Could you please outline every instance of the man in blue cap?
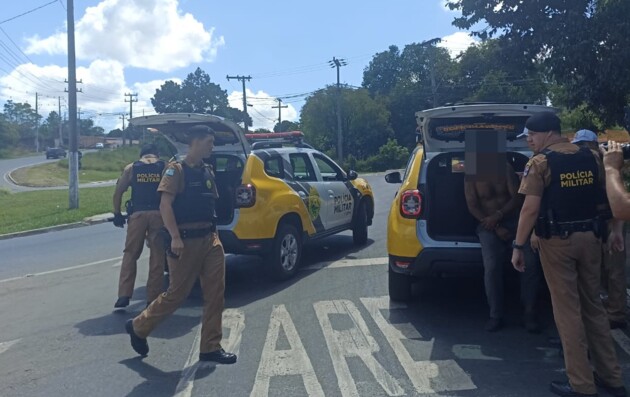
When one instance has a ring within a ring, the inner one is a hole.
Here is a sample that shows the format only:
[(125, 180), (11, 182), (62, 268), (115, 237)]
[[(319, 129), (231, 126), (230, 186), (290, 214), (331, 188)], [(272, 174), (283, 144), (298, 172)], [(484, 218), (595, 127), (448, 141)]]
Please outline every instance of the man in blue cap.
[[(602, 285), (608, 296), (604, 301), (604, 305), (607, 312), (611, 329), (626, 328), (627, 305), (626, 300), (626, 283), (625, 266), (626, 254), (625, 256), (624, 222), (615, 218), (609, 224), (609, 234), (607, 240), (603, 246), (602, 259)], [(577, 145), (582, 147), (586, 147), (599, 153), (598, 138), (596, 133), (587, 129), (582, 129), (577, 132), (572, 142)]]

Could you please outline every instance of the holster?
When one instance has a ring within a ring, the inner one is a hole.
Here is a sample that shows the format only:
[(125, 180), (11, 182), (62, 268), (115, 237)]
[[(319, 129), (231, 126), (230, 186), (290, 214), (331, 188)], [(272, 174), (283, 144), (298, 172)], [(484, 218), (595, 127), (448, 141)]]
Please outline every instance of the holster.
[(134, 210), (132, 201), (131, 200), (127, 200), (125, 203), (126, 212), (128, 217), (132, 214)]
[(549, 239), (551, 236), (551, 230), (548, 217), (545, 215), (543, 215), (538, 217), (534, 228), (536, 235), (540, 238), (545, 239)]
[(603, 243), (606, 243), (608, 239), (608, 222), (602, 217), (597, 216), (593, 221), (593, 232), (596, 237), (601, 239)]

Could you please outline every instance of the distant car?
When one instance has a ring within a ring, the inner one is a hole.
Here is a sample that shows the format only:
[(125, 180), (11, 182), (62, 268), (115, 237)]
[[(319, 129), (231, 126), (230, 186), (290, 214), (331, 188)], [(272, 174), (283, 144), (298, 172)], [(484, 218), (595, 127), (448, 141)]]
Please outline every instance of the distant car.
[(104, 148), (104, 144), (99, 142), (100, 143), (96, 143), (95, 146), (96, 149), (102, 149)]
[(52, 158), (57, 159), (61, 157), (66, 157), (67, 155), (65, 149), (61, 148), (47, 148), (46, 153), (46, 159), (48, 159)]

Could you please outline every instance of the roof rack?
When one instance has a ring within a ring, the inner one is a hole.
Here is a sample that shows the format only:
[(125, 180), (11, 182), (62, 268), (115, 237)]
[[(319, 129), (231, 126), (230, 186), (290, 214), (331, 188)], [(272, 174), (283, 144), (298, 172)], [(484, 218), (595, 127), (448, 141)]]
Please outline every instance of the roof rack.
[(249, 133), (244, 135), (250, 144), (252, 150), (266, 148), (279, 148), (285, 145), (293, 145), (297, 147), (311, 148), (313, 147), (303, 141), (304, 135), (302, 131), (288, 131), (290, 132), (267, 133)]

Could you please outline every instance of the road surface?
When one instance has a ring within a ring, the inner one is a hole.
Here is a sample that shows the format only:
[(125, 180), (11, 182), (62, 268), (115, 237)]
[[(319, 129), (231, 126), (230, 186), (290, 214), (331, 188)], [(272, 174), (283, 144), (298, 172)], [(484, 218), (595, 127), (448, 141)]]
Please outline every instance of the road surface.
[[(305, 251), (303, 266), (295, 279), (280, 283), (270, 280), (260, 259), (242, 256), (228, 256), (223, 347), (239, 354), (235, 365), (200, 365), (197, 360), (201, 302), (197, 291), (149, 337), (150, 354), (142, 360), (131, 348), (123, 323), (144, 309), (147, 253), (141, 258), (134, 297), (126, 311), (113, 311), (125, 231), (104, 224), (0, 241), (0, 314), (0, 396), (352, 396), (547, 396), (549, 381), (565, 379), (562, 357), (557, 349), (549, 344), (548, 338), (556, 335), (547, 300), (540, 298), (545, 329), (540, 335), (529, 335), (521, 325), (517, 290), (508, 296), (508, 328), (493, 334), (482, 330), (488, 315), (480, 277), (442, 280), (417, 292), (409, 304), (391, 304), (387, 296), (386, 223), (388, 208), (397, 185), (387, 185), (381, 175), (367, 177), (376, 192), (376, 212), (367, 247), (354, 248), (350, 232), (317, 242)], [(626, 375), (630, 360), (630, 340), (625, 332), (615, 332), (616, 345)]]

